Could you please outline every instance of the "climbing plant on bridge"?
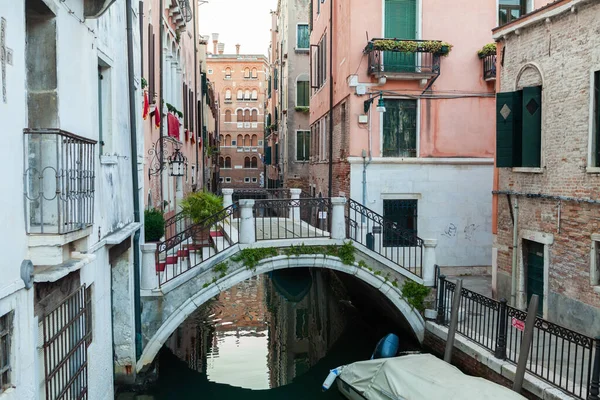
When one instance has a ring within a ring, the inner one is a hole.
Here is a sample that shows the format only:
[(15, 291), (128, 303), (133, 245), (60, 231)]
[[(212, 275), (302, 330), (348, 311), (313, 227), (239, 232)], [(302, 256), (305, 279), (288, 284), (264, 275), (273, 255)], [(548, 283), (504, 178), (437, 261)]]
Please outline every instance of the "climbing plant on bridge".
[(431, 290), (427, 287), (411, 280), (407, 280), (404, 284), (401, 290), (402, 296), (410, 305), (416, 309), (421, 312), (425, 309), (425, 299), (429, 294)]

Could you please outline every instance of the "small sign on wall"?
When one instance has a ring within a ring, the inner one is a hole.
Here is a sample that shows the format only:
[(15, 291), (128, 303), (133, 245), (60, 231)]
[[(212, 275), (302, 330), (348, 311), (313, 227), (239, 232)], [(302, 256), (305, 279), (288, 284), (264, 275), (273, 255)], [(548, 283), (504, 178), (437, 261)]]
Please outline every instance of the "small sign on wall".
[(520, 331), (524, 331), (525, 327), (525, 322), (518, 319), (514, 317), (512, 317), (511, 325)]

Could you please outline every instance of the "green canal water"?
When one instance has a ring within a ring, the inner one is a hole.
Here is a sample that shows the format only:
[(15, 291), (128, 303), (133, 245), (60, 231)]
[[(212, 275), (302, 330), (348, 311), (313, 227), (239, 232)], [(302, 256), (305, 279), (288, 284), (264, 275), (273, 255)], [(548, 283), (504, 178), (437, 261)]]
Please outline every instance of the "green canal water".
[(413, 350), (417, 348), (414, 339), (402, 329), (402, 321), (383, 297), (354, 278), (329, 271), (308, 268), (280, 271), (251, 278), (222, 293), (200, 308), (179, 327), (165, 344), (158, 357), (158, 380), (144, 393), (124, 393), (118, 396), (118, 400), (141, 399), (217, 399), (221, 400), (238, 399), (342, 399), (335, 387), (323, 393), (320, 386), (331, 368), (369, 358), (378, 340), (387, 333), (393, 332), (400, 335), (402, 350)]

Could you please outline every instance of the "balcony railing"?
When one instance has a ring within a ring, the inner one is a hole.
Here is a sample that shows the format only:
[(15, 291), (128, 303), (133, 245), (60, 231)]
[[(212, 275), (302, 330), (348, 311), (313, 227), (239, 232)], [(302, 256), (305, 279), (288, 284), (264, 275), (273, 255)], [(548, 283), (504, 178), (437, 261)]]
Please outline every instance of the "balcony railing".
[(64, 234), (86, 228), (93, 225), (95, 164), (95, 147), (96, 141), (81, 137), (59, 129), (25, 129), (24, 134), (25, 158), (24, 191), (26, 210), (27, 232), (45, 234)]
[(496, 55), (489, 55), (482, 58), (483, 74), (484, 80), (489, 81), (495, 80), (496, 78)]
[[(368, 70), (369, 74), (378, 77), (385, 76), (391, 79), (418, 79), (429, 78), (440, 74), (440, 60), (442, 55), (450, 49), (444, 48), (436, 52), (432, 51), (429, 45), (432, 43), (442, 43), (437, 41), (382, 39), (372, 39), (367, 45), (364, 51), (368, 56)], [(386, 50), (391, 47), (393, 50)]]

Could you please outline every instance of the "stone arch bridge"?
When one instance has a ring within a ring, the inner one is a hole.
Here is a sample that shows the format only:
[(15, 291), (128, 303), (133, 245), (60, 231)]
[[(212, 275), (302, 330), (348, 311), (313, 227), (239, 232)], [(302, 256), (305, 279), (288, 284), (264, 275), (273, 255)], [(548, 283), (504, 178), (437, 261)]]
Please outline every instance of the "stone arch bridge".
[(143, 350), (135, 368), (139, 373), (149, 367), (167, 339), (188, 316), (212, 297), (253, 276), (281, 269), (303, 267), (324, 268), (349, 274), (375, 288), (400, 311), (413, 334), (421, 343), (424, 337), (425, 324), (421, 315), (402, 298), (400, 288), (407, 279), (433, 287), (436, 241), (421, 239), (354, 201), (343, 198), (300, 198), (300, 189), (290, 189), (290, 195), (270, 193), (262, 198), (232, 201), (233, 189), (223, 189), (225, 209), (197, 225), (188, 223), (183, 216), (177, 216), (166, 222), (166, 240), (158, 244), (145, 244), (142, 248), (142, 334)]

